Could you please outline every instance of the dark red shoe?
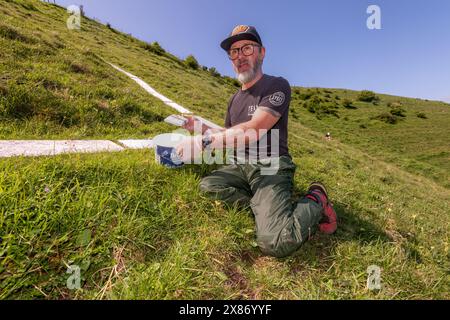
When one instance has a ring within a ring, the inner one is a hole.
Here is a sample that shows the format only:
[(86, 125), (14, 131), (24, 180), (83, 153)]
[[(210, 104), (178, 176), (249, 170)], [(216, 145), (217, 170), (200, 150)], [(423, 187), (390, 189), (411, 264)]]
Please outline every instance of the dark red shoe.
[(336, 231), (337, 227), (337, 215), (335, 211), (331, 202), (329, 201), (327, 192), (325, 186), (319, 182), (312, 182), (309, 187), (307, 197), (317, 202), (323, 206), (324, 210), (322, 219), (319, 223), (319, 230), (326, 234), (332, 234)]

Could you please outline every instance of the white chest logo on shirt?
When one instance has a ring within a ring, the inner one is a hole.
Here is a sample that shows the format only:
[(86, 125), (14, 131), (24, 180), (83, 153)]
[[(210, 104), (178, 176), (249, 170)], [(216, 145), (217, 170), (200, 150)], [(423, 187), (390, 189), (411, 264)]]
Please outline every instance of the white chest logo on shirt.
[(285, 99), (285, 95), (284, 93), (280, 91), (273, 94), (269, 97), (269, 101), (272, 105), (277, 107), (282, 105), (284, 103)]
[(248, 106), (248, 116), (252, 116), (256, 110), (258, 106), (254, 105), (250, 106)]

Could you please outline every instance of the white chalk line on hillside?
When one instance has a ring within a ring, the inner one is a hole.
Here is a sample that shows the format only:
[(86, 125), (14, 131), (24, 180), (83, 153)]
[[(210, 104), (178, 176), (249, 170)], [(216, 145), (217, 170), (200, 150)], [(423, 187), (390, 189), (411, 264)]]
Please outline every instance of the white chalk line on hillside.
[[(151, 139), (138, 140), (118, 140), (118, 143), (108, 140), (0, 140), (0, 157), (31, 156), (51, 156), (68, 153), (84, 153), (107, 152), (115, 152), (122, 151), (126, 149), (136, 149), (153, 148), (153, 143)], [(142, 87), (146, 91), (180, 113), (185, 114), (192, 114), (192, 112), (169, 99), (155, 90), (141, 79), (111, 63), (107, 62), (112, 67), (128, 76)], [(195, 116), (212, 128), (222, 128), (210, 121), (198, 116)]]
[(176, 103), (171, 100), (163, 95), (159, 93), (151, 87), (145, 82), (141, 79), (115, 65), (111, 63), (107, 63), (117, 70), (123, 73), (132, 79), (137, 83), (145, 90), (152, 95), (157, 98), (164, 102), (167, 105), (173, 108), (179, 112), (180, 113), (188, 114), (192, 113), (192, 112)]
[(54, 141), (50, 140), (14, 140), (10, 141), (0, 141), (0, 157), (29, 156), (51, 156), (66, 153), (79, 153), (102, 152), (111, 152), (124, 150), (124, 148), (113, 142), (106, 140), (58, 140)]
[(23, 156), (27, 157), (40, 156), (52, 156), (69, 153), (84, 153), (107, 152), (115, 152), (122, 151), (126, 149), (138, 149), (153, 148), (153, 140), (147, 139), (145, 140), (119, 140), (116, 142), (108, 140), (0, 140), (0, 158)]
[[(191, 111), (180, 105), (174, 102), (168, 98), (163, 95), (159, 93), (144, 81), (138, 77), (130, 73), (111, 63), (107, 62), (110, 65), (117, 70), (123, 73), (139, 84), (142, 88), (155, 97), (161, 100), (162, 102), (171, 107), (180, 113), (185, 114), (193, 114)], [(200, 120), (209, 127), (217, 129), (221, 129), (222, 127), (210, 121), (199, 116), (195, 116)]]

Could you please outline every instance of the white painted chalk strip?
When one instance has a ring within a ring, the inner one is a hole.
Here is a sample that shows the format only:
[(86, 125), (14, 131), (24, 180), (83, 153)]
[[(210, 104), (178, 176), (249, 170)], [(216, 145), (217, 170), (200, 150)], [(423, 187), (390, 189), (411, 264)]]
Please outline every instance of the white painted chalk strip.
[(54, 141), (48, 140), (5, 140), (0, 142), (0, 157), (29, 156), (51, 156), (66, 153), (84, 153), (107, 152), (122, 151), (125, 149), (112, 141), (104, 140), (58, 140)]
[(171, 100), (163, 95), (159, 93), (151, 87), (145, 82), (141, 79), (113, 64), (109, 63), (112, 67), (128, 76), (136, 82), (145, 90), (149, 93), (162, 101), (167, 105), (171, 107), (181, 113), (187, 114), (192, 113), (192, 112), (176, 103)]
[[(49, 156), (66, 153), (88, 153), (103, 152), (122, 151), (126, 149), (138, 149), (153, 148), (153, 140), (147, 139), (145, 140), (118, 140), (118, 144), (108, 140), (0, 140), (0, 157), (29, 156)], [(135, 81), (145, 90), (182, 114), (192, 114), (192, 112), (172, 101), (166, 97), (160, 94), (141, 79), (108, 62), (115, 69), (123, 73)], [(222, 128), (214, 123), (201, 117), (197, 116), (196, 117), (212, 128)]]
[(153, 146), (153, 141), (149, 139), (145, 140), (137, 140), (133, 139), (135, 140), (118, 140), (119, 143), (127, 148), (132, 149), (139, 149), (152, 148)]
[[(142, 88), (155, 97), (159, 99), (164, 103), (169, 106), (176, 110), (180, 113), (185, 114), (192, 114), (191, 111), (176, 103), (171, 100), (163, 95), (159, 93), (141, 79), (134, 75), (130, 73), (111, 63), (107, 62), (110, 65), (117, 70), (123, 73), (132, 79), (139, 84)], [(205, 124), (212, 128), (217, 129), (221, 129), (222, 127), (210, 121), (198, 116), (195, 116), (202, 120), (204, 124)]]

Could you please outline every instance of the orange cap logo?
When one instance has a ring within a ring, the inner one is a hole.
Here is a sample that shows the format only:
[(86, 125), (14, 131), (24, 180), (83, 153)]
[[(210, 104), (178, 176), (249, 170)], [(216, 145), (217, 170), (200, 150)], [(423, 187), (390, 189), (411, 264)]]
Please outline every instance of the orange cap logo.
[(236, 26), (233, 30), (231, 35), (234, 36), (234, 35), (248, 31), (249, 27), (250, 26), (243, 25), (240, 25)]

